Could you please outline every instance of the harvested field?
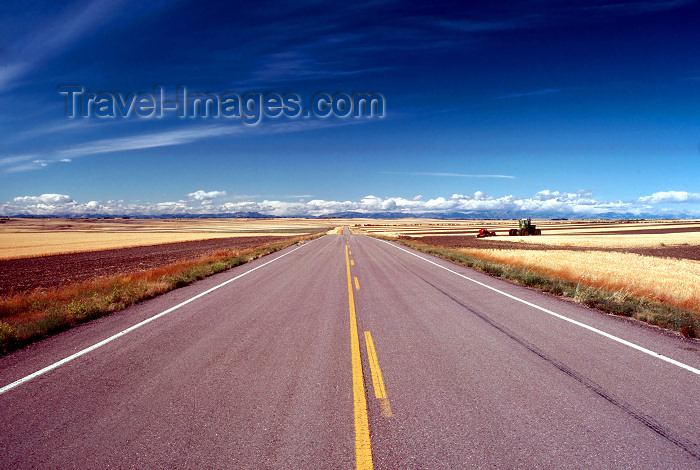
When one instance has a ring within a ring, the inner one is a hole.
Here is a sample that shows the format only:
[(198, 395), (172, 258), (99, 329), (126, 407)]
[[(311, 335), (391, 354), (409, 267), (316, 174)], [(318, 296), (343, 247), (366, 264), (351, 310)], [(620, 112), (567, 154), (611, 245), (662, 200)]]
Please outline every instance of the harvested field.
[[(414, 240), (426, 244), (450, 249), (473, 248), (477, 249), (524, 250), (548, 250), (591, 251), (591, 250), (607, 252), (630, 253), (647, 256), (694, 260), (700, 260), (700, 245), (678, 245), (652, 246), (642, 243), (637, 247), (634, 240), (628, 242), (629, 247), (625, 248), (624, 240), (620, 240), (619, 243), (607, 243), (601, 240), (595, 239), (590, 242), (578, 244), (569, 241), (558, 244), (553, 241), (550, 243), (546, 237), (491, 237), (483, 239), (477, 239), (472, 236), (423, 236)], [(410, 240), (414, 238), (402, 236), (398, 238)]]
[(126, 273), (154, 268), (178, 261), (198, 258), (205, 254), (225, 250), (242, 250), (294, 238), (290, 236), (270, 236), (266, 237), (242, 237), (224, 238), (117, 249), (85, 252), (9, 260), (0, 260), (0, 294), (27, 292), (39, 288), (50, 288), (59, 287), (100, 277)]
[(536, 237), (500, 237), (499, 240), (510, 242), (518, 242), (552, 246), (567, 246), (597, 248), (645, 248), (671, 246), (700, 246), (700, 231), (696, 232), (676, 233), (659, 233), (649, 234), (627, 233), (623, 235), (613, 235), (606, 233), (591, 235), (557, 235), (546, 234)]
[[(427, 220), (422, 223), (413, 220), (393, 223), (382, 221), (372, 224), (364, 224), (353, 227), (360, 233), (373, 234), (410, 239), (433, 246), (439, 246), (452, 249), (463, 248), (538, 250), (597, 250), (681, 259), (700, 260), (700, 221), (559, 221), (537, 220), (532, 221), (544, 232), (541, 236), (508, 236), (508, 230), (517, 227), (517, 221), (445, 221)], [(497, 232), (497, 236), (480, 239), (474, 237), (481, 227)]]
[(152, 245), (167, 243), (237, 237), (299, 236), (321, 232), (330, 229), (335, 225), (324, 220), (306, 219), (193, 219), (189, 220), (169, 219), (55, 219), (11, 219), (0, 225), (0, 259), (11, 259)]
[[(532, 220), (542, 232), (542, 236), (508, 236), (508, 230), (517, 227), (517, 221), (431, 221), (416, 222), (379, 221), (352, 227), (359, 233), (395, 237), (426, 251), (526, 285), (571, 298), (606, 312), (629, 316), (692, 336), (700, 334), (700, 221), (671, 220), (635, 221), (560, 221)], [(478, 239), (474, 236), (481, 227), (497, 232), (497, 236)]]
[[(532, 220), (543, 232), (543, 236), (559, 235), (576, 236), (621, 235), (625, 236), (652, 235), (685, 234), (700, 244), (700, 221), (657, 221), (581, 221)], [(507, 236), (509, 228), (517, 228), (517, 220), (468, 220), (444, 221), (429, 219), (421, 220), (409, 219), (397, 221), (377, 221), (373, 223), (356, 224), (355, 228), (362, 233), (390, 236), (406, 236), (419, 237), (443, 235), (452, 236), (475, 235), (481, 227), (497, 232), (499, 236)]]
[[(231, 234), (191, 233), (126, 233), (122, 232), (108, 233), (100, 233), (64, 232), (62, 233), (34, 233), (4, 234), (0, 235), (1, 246), (0, 251), (0, 260), (9, 260), (54, 255), (66, 255), (112, 249), (162, 245), (193, 241), (204, 241), (220, 239), (228, 240), (232, 238)], [(270, 235), (253, 233), (237, 236), (257, 237), (266, 237)], [(293, 233), (289, 236), (295, 236), (299, 234)]]
[(608, 290), (656, 302), (673, 305), (682, 308), (700, 312), (700, 261), (661, 258), (631, 253), (609, 252), (582, 250), (553, 250), (530, 249), (471, 249), (459, 249), (459, 251), (475, 257), (526, 268), (537, 273)]

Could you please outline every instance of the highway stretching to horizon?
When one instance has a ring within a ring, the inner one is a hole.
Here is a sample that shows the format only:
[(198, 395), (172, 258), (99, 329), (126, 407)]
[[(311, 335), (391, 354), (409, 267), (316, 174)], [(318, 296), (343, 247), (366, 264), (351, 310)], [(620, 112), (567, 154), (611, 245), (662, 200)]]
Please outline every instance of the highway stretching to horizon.
[(328, 235), (259, 259), (67, 331), (0, 358), (0, 468), (68, 468), (405, 469), (510, 468), (700, 468), (700, 343), (627, 319), (610, 316), (392, 243), (345, 231), (340, 235)]

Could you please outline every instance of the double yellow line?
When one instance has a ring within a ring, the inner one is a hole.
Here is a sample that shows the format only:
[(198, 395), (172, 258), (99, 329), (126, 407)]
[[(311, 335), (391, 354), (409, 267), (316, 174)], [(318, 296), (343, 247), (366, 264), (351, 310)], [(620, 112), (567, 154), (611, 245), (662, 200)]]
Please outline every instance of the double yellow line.
[(356, 316), (353, 291), (352, 278), (350, 268), (349, 250), (347, 245), (345, 251), (346, 257), (347, 279), (349, 306), (350, 321), (353, 388), (355, 432), (356, 462), (356, 468), (359, 470), (368, 470), (373, 469), (373, 465), (367, 413), (367, 408), (362, 370), (359, 339)]
[[(345, 249), (350, 320), (354, 406), (355, 428), (356, 462), (356, 469), (361, 470), (373, 469), (373, 466), (364, 383), (361, 360), (359, 338), (354, 300), (352, 277), (350, 267), (354, 262), (348, 257), (351, 253), (347, 244)], [(365, 340), (375, 396), (379, 401), (382, 415), (388, 418), (392, 417), (391, 407), (380, 368), (373, 340), (369, 331), (364, 331)], [(360, 290), (358, 278), (354, 277), (355, 289)]]
[(387, 418), (392, 417), (392, 413), (389, 399), (387, 394), (377, 356), (372, 337), (369, 331), (365, 331), (365, 341), (368, 353), (369, 363), (372, 377), (373, 387), (375, 392), (375, 396), (379, 401), (382, 415)]

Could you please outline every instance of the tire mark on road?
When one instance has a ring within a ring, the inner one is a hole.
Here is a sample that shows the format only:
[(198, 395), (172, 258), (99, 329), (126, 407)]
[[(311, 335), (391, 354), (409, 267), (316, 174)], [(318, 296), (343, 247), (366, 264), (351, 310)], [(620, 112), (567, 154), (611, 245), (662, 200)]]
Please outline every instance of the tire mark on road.
[(563, 363), (550, 356), (525, 339), (518, 336), (514, 332), (482, 313), (473, 309), (449, 293), (418, 274), (413, 273), (418, 277), (469, 312), (504, 334), (565, 374), (577, 381), (596, 394), (625, 412), (658, 434), (690, 454), (696, 459), (700, 461), (700, 446), (684, 438), (660, 423), (650, 416), (636, 409), (630, 404), (612, 395), (596, 382), (572, 369)]

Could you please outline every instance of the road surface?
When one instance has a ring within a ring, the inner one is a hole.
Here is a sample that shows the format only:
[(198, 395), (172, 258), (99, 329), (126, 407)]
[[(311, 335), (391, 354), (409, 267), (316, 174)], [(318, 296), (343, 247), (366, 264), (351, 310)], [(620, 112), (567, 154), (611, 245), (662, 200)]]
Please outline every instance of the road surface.
[(346, 230), (257, 260), (115, 314), (85, 324), (0, 359), (0, 468), (234, 468), (238, 469), (435, 468), (700, 468), (700, 343), (562, 301), (381, 240), (350, 234)]

